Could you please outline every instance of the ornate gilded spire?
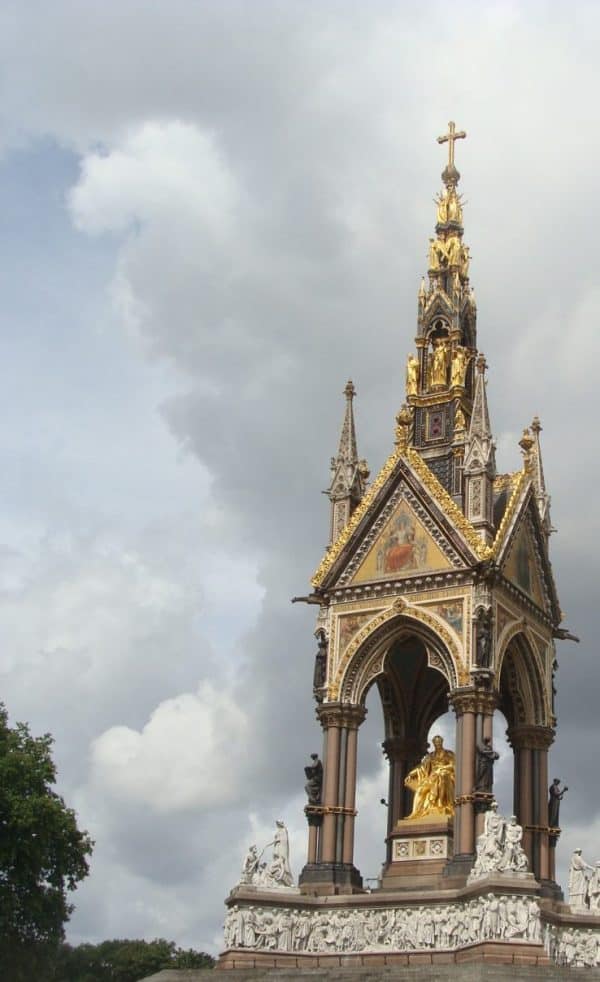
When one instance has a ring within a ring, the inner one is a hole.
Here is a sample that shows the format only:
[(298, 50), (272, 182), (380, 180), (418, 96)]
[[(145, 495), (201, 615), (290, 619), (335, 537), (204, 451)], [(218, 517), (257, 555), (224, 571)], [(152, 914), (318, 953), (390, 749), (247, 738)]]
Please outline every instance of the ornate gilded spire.
[(363, 497), (369, 473), (367, 462), (358, 458), (356, 434), (353, 410), (353, 401), (356, 391), (353, 382), (349, 379), (344, 390), (346, 403), (337, 456), (331, 459), (331, 482), (327, 492), (331, 502), (331, 542), (335, 540), (348, 521), (354, 509)]

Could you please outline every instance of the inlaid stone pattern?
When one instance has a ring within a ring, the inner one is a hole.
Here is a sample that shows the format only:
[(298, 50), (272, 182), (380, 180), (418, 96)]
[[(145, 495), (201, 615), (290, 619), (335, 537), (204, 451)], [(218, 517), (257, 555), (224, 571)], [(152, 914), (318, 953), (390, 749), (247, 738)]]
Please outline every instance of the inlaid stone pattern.
[(542, 945), (540, 909), (535, 899), (513, 895), (495, 895), (491, 893), (467, 902), (433, 906), (325, 909), (320, 910), (256, 905), (248, 906), (235, 904), (228, 912), (224, 930), (225, 949), (321, 953), (433, 950), (453, 950), (479, 942), (498, 940)]
[(452, 857), (452, 848), (448, 836), (438, 836), (403, 839), (398, 838), (393, 841), (393, 862), (448, 858)]

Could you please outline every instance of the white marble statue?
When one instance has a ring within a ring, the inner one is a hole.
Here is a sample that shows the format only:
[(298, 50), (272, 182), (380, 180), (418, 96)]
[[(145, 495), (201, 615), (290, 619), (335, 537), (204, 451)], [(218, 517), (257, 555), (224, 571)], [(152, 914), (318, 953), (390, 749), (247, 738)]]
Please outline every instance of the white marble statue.
[(485, 814), (483, 831), (478, 838), (476, 846), (476, 859), (468, 879), (469, 883), (493, 873), (527, 873), (527, 858), (522, 847), (523, 828), (516, 822), (516, 816), (511, 816), (509, 822), (497, 812), (497, 803), (493, 801), (491, 807)]
[[(251, 845), (244, 861), (238, 886), (250, 885), (272, 888), (293, 887), (293, 879), (289, 859), (289, 840), (288, 831), (284, 823), (278, 819), (273, 840), (266, 845), (259, 855), (256, 845)], [(262, 856), (271, 845), (273, 848), (271, 862), (262, 861)]]
[(569, 904), (574, 907), (581, 908), (587, 908), (588, 888), (588, 874), (593, 871), (593, 867), (588, 864), (583, 858), (581, 848), (575, 849), (571, 858), (568, 886), (569, 892)]

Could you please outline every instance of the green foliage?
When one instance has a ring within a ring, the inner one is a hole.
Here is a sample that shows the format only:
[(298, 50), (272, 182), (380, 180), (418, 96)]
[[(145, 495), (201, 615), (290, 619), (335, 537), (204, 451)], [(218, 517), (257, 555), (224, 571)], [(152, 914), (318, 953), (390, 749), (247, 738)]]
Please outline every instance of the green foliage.
[(32, 737), (26, 724), (19, 723), (13, 728), (9, 727), (7, 709), (0, 703), (0, 976), (17, 982), (43, 978), (42, 968), (53, 955), (64, 936), (64, 926), (73, 908), (67, 901), (67, 891), (72, 891), (89, 872), (87, 858), (91, 853), (93, 844), (86, 832), (79, 832), (74, 813), (52, 789), (56, 775), (51, 755), (52, 739), (48, 734), (41, 737)]
[(124, 939), (105, 941), (97, 945), (85, 944), (75, 947), (64, 944), (61, 948), (57, 965), (53, 978), (54, 982), (135, 982), (166, 968), (213, 968), (215, 959), (205, 953), (177, 948), (174, 943), (159, 939), (150, 942)]

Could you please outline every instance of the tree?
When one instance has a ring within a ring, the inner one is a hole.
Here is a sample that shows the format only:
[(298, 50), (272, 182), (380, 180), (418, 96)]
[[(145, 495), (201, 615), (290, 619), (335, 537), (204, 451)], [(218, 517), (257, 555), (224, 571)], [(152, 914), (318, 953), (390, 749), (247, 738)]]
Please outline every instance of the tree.
[(114, 939), (96, 945), (84, 944), (74, 947), (64, 944), (61, 948), (52, 982), (135, 982), (167, 968), (213, 968), (215, 959), (203, 952), (177, 948), (174, 943), (159, 939), (149, 942), (142, 940)]
[(72, 891), (89, 872), (88, 861), (93, 844), (87, 833), (78, 829), (75, 814), (52, 788), (57, 776), (51, 755), (52, 739), (50, 735), (32, 737), (26, 724), (17, 723), (14, 728), (9, 727), (7, 710), (0, 702), (0, 976), (15, 981), (43, 978), (43, 967), (52, 960), (64, 935), (64, 926), (73, 908), (67, 901), (67, 891)]

